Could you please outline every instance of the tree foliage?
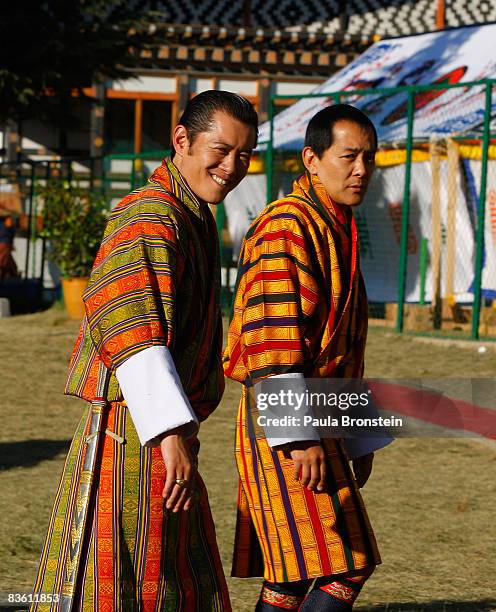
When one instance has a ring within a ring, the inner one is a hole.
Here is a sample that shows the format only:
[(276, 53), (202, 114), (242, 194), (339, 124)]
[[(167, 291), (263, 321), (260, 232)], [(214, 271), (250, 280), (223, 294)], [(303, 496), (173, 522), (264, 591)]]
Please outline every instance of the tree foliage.
[(16, 120), (31, 116), (53, 115), (60, 112), (60, 105), (69, 99), (73, 91), (108, 80), (129, 77), (127, 70), (138, 65), (140, 51), (153, 44), (153, 24), (158, 15), (154, 12), (133, 9), (133, 3), (120, 0), (16, 0), (12, 2), (2, 2), (0, 10), (0, 33), (2, 44), (2, 58), (0, 64), (0, 120), (3, 124), (7, 119)]
[(89, 275), (104, 232), (108, 217), (108, 211), (105, 204), (105, 199), (79, 187), (65, 185), (61, 180), (53, 179), (40, 191), (39, 196), (43, 205), (41, 215), (43, 228), (39, 235), (49, 240), (48, 257), (57, 264), (65, 277), (84, 277)]

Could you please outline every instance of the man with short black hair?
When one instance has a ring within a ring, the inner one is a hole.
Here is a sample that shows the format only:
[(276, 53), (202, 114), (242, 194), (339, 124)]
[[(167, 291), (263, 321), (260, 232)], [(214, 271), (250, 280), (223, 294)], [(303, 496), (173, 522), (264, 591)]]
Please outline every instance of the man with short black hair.
[[(305, 386), (304, 378), (360, 378), (363, 374), (367, 319), (367, 300), (359, 263), (357, 228), (351, 209), (362, 202), (375, 166), (377, 136), (373, 124), (360, 110), (343, 103), (322, 109), (308, 124), (302, 158), (307, 172), (296, 181), (290, 194), (268, 205), (251, 225), (243, 243), (235, 298), (224, 361), (226, 375), (244, 384), (237, 422), (236, 453), (240, 482), (233, 576), (244, 577), (262, 575), (262, 559), (264, 582), (256, 612), (295, 610), (314, 612), (343, 612), (351, 609), (362, 585), (380, 561), (375, 539), (358, 488), (364, 485), (371, 472), (373, 455), (368, 450), (351, 455), (339, 439), (321, 439), (316, 431), (301, 432), (299, 438), (277, 439), (255, 425), (248, 403), (249, 387), (268, 378)], [(353, 459), (354, 474), (348, 464)]]
[(125, 610), (199, 612), (231, 610), (205, 487), (197, 470), (199, 423), (210, 415), (220, 401), (224, 386), (221, 358), (222, 330), (220, 307), (220, 262), (217, 229), (208, 204), (217, 204), (245, 177), (257, 139), (257, 116), (252, 104), (231, 92), (207, 91), (191, 99), (172, 136), (173, 155), (154, 171), (147, 185), (130, 193), (113, 210), (84, 295), (86, 313), (73, 353), (65, 392), (90, 401), (73, 440), (56, 498), (34, 592), (33, 610)]

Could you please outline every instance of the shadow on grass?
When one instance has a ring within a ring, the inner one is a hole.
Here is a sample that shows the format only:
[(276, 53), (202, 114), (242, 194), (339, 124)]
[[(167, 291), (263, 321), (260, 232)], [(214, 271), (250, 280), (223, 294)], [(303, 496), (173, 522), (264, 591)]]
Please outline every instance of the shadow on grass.
[(360, 606), (356, 608), (357, 612), (363, 611), (364, 612), (493, 612), (496, 608), (496, 600), (471, 601), (436, 601), (421, 603), (393, 603), (377, 605), (365, 608)]
[(15, 442), (4, 442), (0, 443), (0, 470), (7, 470), (16, 467), (27, 467), (35, 465), (43, 460), (52, 459), (64, 451), (67, 452), (70, 444), (70, 440), (57, 440), (35, 439)]

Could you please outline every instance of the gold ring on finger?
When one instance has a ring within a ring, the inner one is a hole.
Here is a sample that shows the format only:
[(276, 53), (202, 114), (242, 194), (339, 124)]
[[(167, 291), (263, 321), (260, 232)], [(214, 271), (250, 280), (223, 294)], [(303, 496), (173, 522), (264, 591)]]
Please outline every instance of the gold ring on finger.
[(188, 480), (181, 478), (176, 478), (175, 481), (178, 486), (182, 488), (187, 488), (188, 484)]

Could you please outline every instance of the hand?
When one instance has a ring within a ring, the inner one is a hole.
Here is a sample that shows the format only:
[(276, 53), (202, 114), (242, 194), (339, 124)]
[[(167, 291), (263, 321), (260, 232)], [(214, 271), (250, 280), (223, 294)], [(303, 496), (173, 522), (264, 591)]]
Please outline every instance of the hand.
[(321, 445), (313, 441), (308, 442), (296, 442), (289, 445), (288, 452), (294, 464), (294, 473), (295, 479), (300, 481), (302, 485), (312, 492), (315, 488), (320, 492), (324, 491), (326, 486), (326, 477), (327, 471), (325, 451)]
[(370, 476), (372, 470), (372, 466), (374, 457), (374, 453), (373, 452), (353, 460), (353, 469), (358, 487), (361, 488), (365, 485)]
[[(181, 431), (181, 428), (177, 428), (168, 432), (161, 441), (160, 447), (166, 470), (166, 479), (162, 495), (166, 501), (166, 509), (176, 512), (182, 509), (186, 511), (190, 509), (193, 502), (194, 484), (196, 469), (196, 464), (193, 458), (189, 447)], [(180, 486), (176, 483), (176, 479), (183, 479), (187, 481), (187, 487)]]

